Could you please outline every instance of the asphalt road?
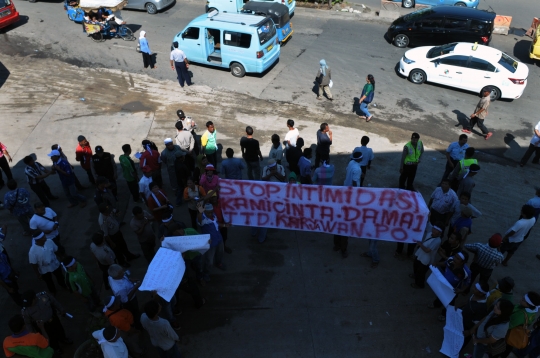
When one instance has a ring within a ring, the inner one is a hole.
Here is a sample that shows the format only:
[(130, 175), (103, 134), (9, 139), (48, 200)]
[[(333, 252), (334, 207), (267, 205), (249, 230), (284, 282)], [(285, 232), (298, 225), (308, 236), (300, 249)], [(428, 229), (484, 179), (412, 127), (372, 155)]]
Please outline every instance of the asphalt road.
[[(229, 71), (201, 66), (191, 66), (196, 84), (248, 94), (257, 98), (275, 100), (277, 105), (290, 102), (309, 107), (317, 106), (334, 113), (355, 118), (351, 114), (354, 97), (358, 96), (367, 74), (372, 72), (377, 82), (377, 94), (373, 105), (374, 120), (436, 137), (446, 141), (451, 140), (460, 133), (461, 125), (478, 100), (477, 94), (426, 84), (417, 86), (396, 74), (395, 69), (400, 58), (405, 51), (388, 44), (383, 36), (388, 26), (386, 22), (349, 20), (337, 13), (330, 14), (326, 11), (313, 13), (299, 8), (292, 20), (295, 32), (291, 41), (282, 47), (279, 62), (264, 75), (250, 75), (240, 79), (232, 76)], [(27, 22), (5, 33), (0, 41), (24, 41), (25, 51), (43, 57), (58, 57), (80, 66), (118, 69), (134, 73), (145, 73), (157, 79), (175, 81), (176, 75), (169, 66), (168, 57), (173, 36), (186, 27), (190, 20), (203, 12), (204, 6), (201, 2), (178, 2), (165, 11), (153, 16), (142, 11), (124, 10), (122, 15), (137, 36), (140, 30), (145, 30), (152, 51), (156, 52), (158, 68), (154, 70), (143, 70), (141, 55), (135, 52), (136, 43), (115, 39), (96, 44), (82, 32), (81, 26), (68, 20), (60, 2), (41, 2), (36, 3), (18, 2), (17, 6), (21, 14), (28, 17)], [(514, 35), (493, 37), (492, 46), (499, 48), (527, 63), (530, 69), (528, 87), (522, 98), (514, 101), (500, 101), (493, 104), (486, 124), (495, 134), (488, 143), (476, 135), (471, 142), (483, 150), (515, 159), (521, 154), (520, 147), (526, 145), (540, 107), (533, 93), (540, 84), (539, 80), (540, 68), (528, 59), (529, 37)], [(312, 89), (320, 58), (324, 58), (332, 69), (335, 100), (331, 103), (327, 101), (317, 101)], [(393, 138), (389, 131), (388, 138), (397, 143), (402, 138)], [(518, 152), (507, 152), (508, 144)]]

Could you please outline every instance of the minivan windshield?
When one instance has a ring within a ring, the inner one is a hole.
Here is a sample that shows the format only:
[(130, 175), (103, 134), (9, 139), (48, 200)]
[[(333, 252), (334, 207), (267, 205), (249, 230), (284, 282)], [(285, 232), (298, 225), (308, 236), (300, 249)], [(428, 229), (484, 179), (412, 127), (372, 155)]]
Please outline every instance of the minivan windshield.
[(449, 44), (442, 45), (440, 46), (436, 46), (430, 49), (427, 53), (426, 57), (429, 58), (433, 58), (453, 52), (457, 43), (451, 43)]
[(403, 19), (407, 21), (407, 22), (411, 22), (425, 15), (428, 15), (433, 13), (434, 12), (433, 9), (429, 8), (425, 8), (413, 12), (409, 14), (404, 16)]
[(506, 53), (502, 52), (502, 54), (501, 58), (498, 62), (500, 65), (509, 71), (513, 73), (515, 73), (517, 69), (518, 65), (518, 62), (508, 55)]
[(257, 30), (257, 31), (259, 38), (260, 44), (262, 45), (266, 43), (272, 39), (276, 34), (276, 30), (273, 22), (269, 17)]

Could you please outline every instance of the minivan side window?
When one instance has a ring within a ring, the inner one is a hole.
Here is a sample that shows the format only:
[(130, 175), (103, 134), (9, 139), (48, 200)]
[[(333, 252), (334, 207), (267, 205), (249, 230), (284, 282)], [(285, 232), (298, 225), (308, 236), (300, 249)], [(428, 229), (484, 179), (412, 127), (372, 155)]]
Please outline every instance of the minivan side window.
[(448, 65), (454, 66), (465, 67), (467, 66), (468, 57), (466, 56), (457, 55), (455, 56), (450, 56), (440, 59), (438, 63)]
[(478, 58), (472, 57), (468, 67), (472, 69), (473, 69), (490, 72), (495, 72), (496, 68), (490, 63), (484, 60)]
[(228, 31), (224, 31), (224, 44), (230, 46), (238, 47), (243, 48), (250, 48), (252, 35), (250, 34), (241, 33)]
[(424, 19), (416, 23), (417, 26), (424, 28), (442, 28), (443, 19), (441, 18), (427, 18), (429, 19)]
[(184, 33), (183, 39), (192, 39), (196, 40), (199, 39), (200, 29), (197, 27), (189, 27)]
[(467, 30), (468, 28), (467, 20), (454, 18), (446, 18), (444, 27), (446, 28), (444, 29), (463, 30)]

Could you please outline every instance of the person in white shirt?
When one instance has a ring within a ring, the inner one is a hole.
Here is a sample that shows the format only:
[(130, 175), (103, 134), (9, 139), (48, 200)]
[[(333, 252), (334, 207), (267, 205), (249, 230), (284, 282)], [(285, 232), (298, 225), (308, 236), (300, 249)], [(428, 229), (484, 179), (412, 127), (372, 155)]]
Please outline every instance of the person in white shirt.
[(534, 225), (536, 221), (534, 216), (535, 212), (534, 208), (530, 205), (523, 205), (521, 211), (521, 217), (505, 234), (503, 238), (503, 242), (500, 248), (500, 253), (507, 253), (506, 257), (501, 264), (508, 267), (508, 262), (517, 250), (522, 242), (524, 241), (525, 237), (529, 231)]
[(284, 143), (287, 149), (290, 147), (296, 147), (296, 142), (299, 137), (299, 132), (297, 128), (294, 128), (294, 121), (290, 118), (287, 122), (288, 131), (285, 137)]
[(139, 182), (139, 193), (144, 202), (147, 203), (147, 198), (150, 196), (151, 192), (149, 186), (149, 184), (153, 182), (152, 175), (152, 171), (150, 167), (146, 166), (142, 168), (143, 175)]
[(182, 50), (178, 49), (178, 42), (174, 40), (173, 45), (174, 49), (171, 51), (170, 58), (170, 62), (172, 70), (176, 70), (179, 83), (183, 89), (185, 82), (189, 87), (193, 84), (190, 76), (188, 72), (189, 64), (188, 60), (185, 54)]
[(266, 166), (263, 168), (261, 176), (263, 181), (278, 182), (285, 182), (285, 171), (283, 166), (278, 164), (275, 159), (269, 159)]
[(418, 289), (423, 289), (425, 286), (425, 277), (430, 265), (434, 264), (437, 256), (437, 252), (441, 244), (441, 235), (443, 231), (443, 222), (437, 222), (432, 227), (431, 235), (422, 241), (417, 243), (417, 250), (415, 254), (416, 258), (413, 265), (413, 269), (414, 273), (409, 275), (409, 277), (414, 279), (415, 283), (411, 283), (411, 287)]
[(169, 321), (158, 316), (161, 311), (161, 305), (153, 299), (144, 305), (144, 312), (141, 317), (141, 323), (144, 329), (148, 332), (153, 346), (157, 347), (160, 357), (180, 358), (181, 356), (179, 349), (176, 343), (180, 340), (177, 334), (173, 329)]
[(271, 147), (268, 158), (273, 159), (278, 163), (276, 164), (281, 165), (281, 163), (283, 156), (283, 148), (281, 143), (280, 142), (280, 138), (278, 134), (273, 134), (271, 138), (272, 143), (272, 147)]
[(129, 358), (128, 349), (120, 335), (117, 328), (111, 326), (94, 332), (93, 331), (92, 335), (97, 341), (101, 348), (104, 356), (104, 358)]
[(362, 161), (359, 163), (362, 171), (360, 182), (360, 186), (363, 187), (364, 180), (368, 169), (370, 169), (371, 163), (374, 158), (373, 149), (366, 147), (370, 140), (369, 136), (363, 136), (361, 139), (361, 146), (354, 149), (353, 152), (358, 152), (362, 153)]
[(523, 167), (529, 160), (533, 153), (535, 153), (535, 156), (532, 161), (533, 164), (540, 164), (540, 120), (536, 125), (533, 132), (533, 136), (531, 140), (530, 139), (530, 144), (527, 150), (522, 158), (520, 162), (520, 166)]
[(138, 322), (140, 317), (138, 300), (136, 294), (138, 289), (141, 284), (141, 281), (132, 281), (121, 266), (117, 264), (111, 264), (108, 270), (109, 277), (108, 278), (109, 284), (114, 295), (120, 298), (123, 308), (128, 309), (133, 315), (136, 322)]
[(34, 270), (38, 278), (46, 283), (48, 290), (54, 295), (56, 295), (57, 290), (52, 278), (53, 274), (56, 278), (56, 281), (61, 287), (66, 288), (65, 278), (59, 261), (55, 253), (58, 249), (57, 245), (52, 240), (48, 240), (45, 234), (41, 230), (33, 236), (33, 243), (29, 251), (29, 262)]
[(60, 238), (58, 229), (59, 225), (57, 214), (50, 207), (45, 207), (44, 203), (39, 202), (34, 204), (34, 214), (30, 220), (29, 224), (31, 229), (34, 231), (41, 231), (45, 234), (46, 238), (51, 240), (61, 249)]

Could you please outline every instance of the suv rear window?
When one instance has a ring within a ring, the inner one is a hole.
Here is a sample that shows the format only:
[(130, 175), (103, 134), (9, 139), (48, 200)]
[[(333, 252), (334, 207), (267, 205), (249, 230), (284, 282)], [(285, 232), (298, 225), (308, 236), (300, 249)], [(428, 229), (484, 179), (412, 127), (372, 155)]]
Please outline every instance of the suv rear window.
[(518, 65), (518, 62), (503, 52), (501, 58), (498, 62), (500, 65), (509, 71), (513, 73), (515, 73), (517, 69)]
[(276, 31), (275, 26), (272, 20), (268, 18), (257, 30), (257, 31), (259, 38), (260, 44), (262, 45), (266, 43), (272, 39), (276, 34)]
[(434, 58), (443, 55), (448, 54), (453, 52), (457, 43), (452, 43), (443, 45), (439, 46), (436, 46), (429, 50), (426, 56), (428, 58)]
[(224, 31), (224, 44), (229, 46), (233, 46), (243, 48), (250, 48), (252, 35), (243, 33), (227, 31)]

